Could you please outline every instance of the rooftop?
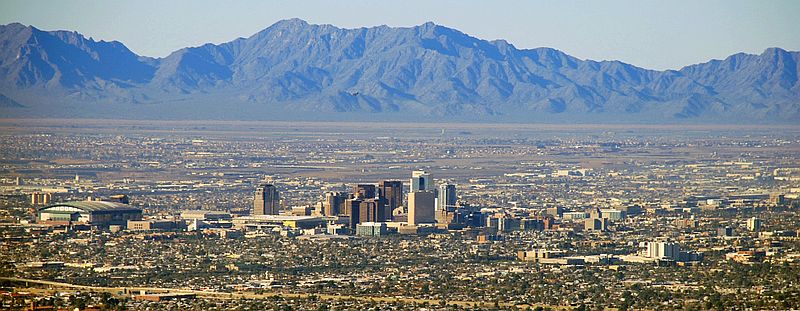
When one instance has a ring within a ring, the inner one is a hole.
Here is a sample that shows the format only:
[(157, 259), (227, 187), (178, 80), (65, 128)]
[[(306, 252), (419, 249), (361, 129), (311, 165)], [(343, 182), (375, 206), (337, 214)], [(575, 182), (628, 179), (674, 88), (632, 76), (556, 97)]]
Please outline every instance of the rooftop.
[(128, 204), (118, 202), (102, 201), (71, 201), (69, 202), (65, 202), (57, 203), (40, 208), (39, 211), (45, 210), (50, 208), (62, 206), (66, 206), (78, 209), (89, 212), (102, 211), (121, 211), (140, 210)]

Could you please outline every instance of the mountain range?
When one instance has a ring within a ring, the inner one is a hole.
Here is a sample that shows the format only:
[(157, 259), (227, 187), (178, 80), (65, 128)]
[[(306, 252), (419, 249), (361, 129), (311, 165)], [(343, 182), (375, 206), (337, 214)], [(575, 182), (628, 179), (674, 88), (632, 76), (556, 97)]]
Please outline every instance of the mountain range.
[(566, 122), (630, 122), (797, 123), (800, 118), (800, 53), (771, 47), (758, 55), (741, 53), (676, 70), (654, 71), (617, 61), (580, 60), (553, 48), (518, 49), (504, 40), (487, 41), (472, 37), (457, 30), (430, 23), (404, 28), (382, 26), (347, 30), (330, 25), (313, 25), (299, 19), (282, 20), (247, 38), (239, 38), (229, 42), (182, 48), (161, 59), (137, 55), (120, 42), (97, 41), (72, 31), (46, 31), (16, 23), (0, 26), (0, 112), (7, 117), (52, 117), (85, 118), (271, 120), (384, 120)]

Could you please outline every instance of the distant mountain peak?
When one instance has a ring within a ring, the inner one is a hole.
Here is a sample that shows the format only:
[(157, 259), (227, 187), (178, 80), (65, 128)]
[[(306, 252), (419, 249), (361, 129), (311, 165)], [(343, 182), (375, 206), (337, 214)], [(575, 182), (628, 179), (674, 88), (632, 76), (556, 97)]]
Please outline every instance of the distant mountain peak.
[(0, 77), (0, 92), (3, 96), (2, 112), (34, 115), (64, 111), (85, 117), (113, 115), (121, 110), (143, 118), (309, 118), (322, 119), (365, 114), (379, 118), (479, 120), (626, 122), (672, 122), (676, 120), (698, 120), (726, 122), (757, 122), (772, 121), (795, 122), (800, 116), (799, 53), (771, 47), (759, 55), (739, 53), (726, 58), (666, 71), (648, 70), (618, 61), (581, 60), (554, 48), (518, 49), (503, 39), (487, 41), (432, 22), (410, 27), (377, 26), (353, 29), (311, 24), (299, 18), (281, 20), (247, 38), (180, 49), (161, 59), (138, 56), (116, 41), (97, 41), (72, 31), (44, 31), (17, 23), (0, 27)]
[(775, 54), (779, 54), (790, 53), (786, 50), (778, 47), (772, 47), (765, 49), (765, 50), (762, 54), (772, 55)]
[(289, 18), (291, 19), (287, 19), (281, 20), (273, 24), (272, 26), (283, 27), (303, 27), (311, 25), (306, 21), (302, 19), (298, 18)]

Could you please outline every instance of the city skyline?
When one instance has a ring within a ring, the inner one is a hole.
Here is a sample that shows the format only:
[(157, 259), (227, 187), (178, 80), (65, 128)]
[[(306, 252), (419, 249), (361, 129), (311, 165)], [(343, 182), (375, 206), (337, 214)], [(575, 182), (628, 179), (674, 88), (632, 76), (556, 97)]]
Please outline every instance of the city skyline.
[[(14, 288), (16, 296), (2, 295), (0, 303), (10, 307), (53, 306), (60, 308), (106, 307), (138, 310), (162, 308), (204, 309), (211, 304), (224, 309), (289, 307), (314, 310), (324, 307), (418, 310), (424, 304), (456, 308), (532, 308), (593, 309), (599, 306), (627, 309), (650, 308), (664, 296), (678, 309), (790, 309), (797, 306), (795, 280), (798, 275), (800, 184), (796, 127), (638, 126), (633, 130), (619, 126), (566, 128), (559, 126), (448, 125), (444, 134), (439, 126), (377, 123), (300, 123), (116, 122), (80, 124), (51, 120), (32, 127), (8, 126), (12, 133), (0, 137), (5, 147), (0, 154), (8, 169), (0, 175), (0, 231), (7, 239), (1, 246), (0, 285)], [(387, 215), (392, 196), (399, 207)], [(749, 290), (762, 285), (770, 294)], [(268, 200), (280, 208), (265, 211)], [(408, 191), (408, 203), (397, 195)]]
[(800, 22), (800, 2), (731, 0), (491, 1), (252, 0), (234, 1), (6, 1), (0, 2), (0, 210), (0, 310), (432, 310), (451, 311), (474, 310), (800, 310)]

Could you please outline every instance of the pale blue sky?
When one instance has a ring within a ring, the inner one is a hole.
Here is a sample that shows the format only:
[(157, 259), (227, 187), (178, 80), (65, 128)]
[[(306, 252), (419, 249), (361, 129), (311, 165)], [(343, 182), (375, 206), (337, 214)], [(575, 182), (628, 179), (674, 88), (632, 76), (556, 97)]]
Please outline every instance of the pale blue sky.
[(74, 30), (97, 39), (121, 41), (136, 53), (149, 56), (162, 57), (179, 48), (200, 45), (208, 42), (219, 43), (250, 35), (282, 19), (297, 17), (313, 23), (333, 24), (340, 27), (351, 28), (385, 24), (391, 26), (413, 26), (429, 21), (457, 29), (483, 39), (505, 39), (519, 48), (552, 47), (582, 59), (619, 60), (650, 69), (678, 69), (686, 65), (725, 57), (736, 52), (761, 53), (766, 47), (780, 47), (790, 50), (800, 50), (800, 1), (741, 1), (735, 0), (697, 1), (453, 1), (420, 1), (414, 0), (392, 1), (363, 0), (355, 1), (173, 1), (169, 0), (107, 1), (79, 1), (1, 0), (0, 5), (0, 24), (18, 22), (46, 30)]

